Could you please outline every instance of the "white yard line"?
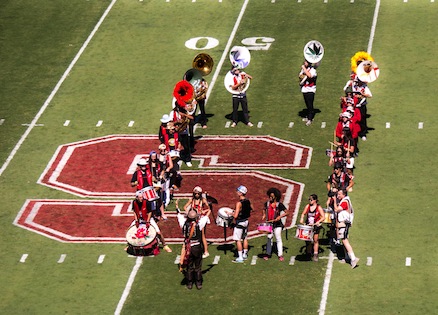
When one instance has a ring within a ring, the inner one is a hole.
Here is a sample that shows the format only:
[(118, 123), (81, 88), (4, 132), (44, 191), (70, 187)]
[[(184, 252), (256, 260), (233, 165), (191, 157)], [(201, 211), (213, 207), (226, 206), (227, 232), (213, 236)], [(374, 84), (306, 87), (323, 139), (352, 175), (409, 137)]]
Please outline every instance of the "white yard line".
[[(249, 0), (245, 0), (243, 4), (238, 17), (235, 24), (225, 48), (221, 58), (217, 66), (210, 84), (209, 85), (209, 89), (208, 89), (205, 103), (207, 104), (210, 95), (213, 88), (218, 77), (224, 62), (227, 57), (236, 33), (241, 21)], [(231, 65), (230, 63), (230, 67), (231, 69)]]
[(54, 88), (51, 93), (42, 106), (39, 111), (33, 119), (29, 126), (24, 133), (9, 155), (5, 162), (0, 169), (0, 177), (8, 166), (21, 146), (35, 126), (37, 125), (37, 122), (45, 111), (60, 88), (63, 83), (82, 54), (101, 25), (111, 9), (117, 0), (112, 0), (112, 1), (82, 46)]
[[(322, 295), (320, 303), (319, 315), (324, 315), (325, 313), (329, 288), (333, 266), (334, 254), (330, 252), (329, 260), (327, 265), (327, 269), (324, 282)], [(380, 0), (376, 0), (376, 4), (374, 12), (373, 20), (369, 39), (367, 53), (371, 54), (374, 37), (380, 6)]]
[(120, 300), (114, 313), (115, 315), (119, 315), (121, 312), (125, 302), (129, 294), (134, 281), (137, 273), (143, 261), (143, 257), (137, 257), (136, 259), (136, 263), (133, 268), (130, 275), (127, 283)]

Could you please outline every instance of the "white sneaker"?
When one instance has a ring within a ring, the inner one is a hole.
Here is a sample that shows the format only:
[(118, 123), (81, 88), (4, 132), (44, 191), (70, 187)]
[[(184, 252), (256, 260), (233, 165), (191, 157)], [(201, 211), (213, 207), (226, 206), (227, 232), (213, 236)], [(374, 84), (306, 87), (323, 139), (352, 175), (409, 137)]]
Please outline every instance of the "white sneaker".
[(356, 260), (351, 261), (351, 268), (354, 269), (356, 267), (359, 260), (359, 258), (354, 259)]
[(250, 121), (249, 123), (248, 121), (247, 126), (252, 127), (253, 127), (253, 125)]
[(306, 125), (306, 126), (310, 126), (312, 124), (312, 120), (307, 120)]
[(231, 262), (236, 263), (244, 263), (244, 260), (239, 258), (236, 259)]
[(232, 129), (233, 128), (237, 125), (236, 124), (234, 121), (231, 125)]
[(186, 164), (188, 167), (192, 167), (192, 163), (189, 161), (190, 162), (186, 162)]
[(248, 259), (248, 255), (243, 254), (245, 255), (243, 255), (243, 260), (247, 260)]
[(367, 139), (367, 137), (366, 136), (362, 136), (361, 140), (362, 138), (362, 141), (366, 141)]
[(208, 257), (211, 255), (207, 252), (203, 254), (202, 257), (203, 259)]

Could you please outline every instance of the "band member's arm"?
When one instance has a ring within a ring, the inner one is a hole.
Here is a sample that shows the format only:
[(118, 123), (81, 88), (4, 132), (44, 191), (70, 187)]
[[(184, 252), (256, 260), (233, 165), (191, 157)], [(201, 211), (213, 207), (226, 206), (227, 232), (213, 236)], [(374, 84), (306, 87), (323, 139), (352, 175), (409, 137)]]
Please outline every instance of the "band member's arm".
[(303, 72), (308, 78), (312, 78), (313, 76), (311, 72), (309, 71), (305, 65), (300, 66), (302, 67)]
[(202, 201), (203, 208), (202, 211), (202, 215), (203, 215), (208, 217), (210, 215), (211, 211), (210, 207), (206, 198), (203, 198)]
[(284, 205), (280, 203), (279, 205), (280, 215), (276, 217), (274, 221), (280, 221), (282, 218), (287, 216), (288, 214), (288, 209), (286, 209)]
[(131, 187), (134, 187), (138, 185), (137, 176), (137, 170), (136, 170), (133, 175), (131, 181)]
[(304, 224), (304, 218), (308, 211), (310, 207), (308, 204), (307, 204), (304, 209), (301, 215), (300, 222), (302, 224)]
[(319, 219), (316, 223), (315, 221), (315, 225), (319, 225), (323, 222), (325, 218), (323, 217), (325, 216), (323, 208), (319, 205), (318, 204), (317, 210), (319, 213)]
[(237, 202), (236, 204), (236, 208), (233, 215), (234, 219), (235, 220), (236, 220), (241, 210), (242, 206), (241, 202)]
[(167, 166), (165, 170), (165, 172), (170, 172), (170, 170), (172, 170), (174, 166), (173, 164), (173, 160), (171, 159), (169, 155), (166, 155), (167, 162)]
[(262, 221), (265, 221), (266, 217), (267, 207), (266, 204), (264, 208), (262, 211)]
[(192, 198), (189, 198), (187, 202), (184, 206), (184, 210), (187, 214), (188, 212), (191, 208)]

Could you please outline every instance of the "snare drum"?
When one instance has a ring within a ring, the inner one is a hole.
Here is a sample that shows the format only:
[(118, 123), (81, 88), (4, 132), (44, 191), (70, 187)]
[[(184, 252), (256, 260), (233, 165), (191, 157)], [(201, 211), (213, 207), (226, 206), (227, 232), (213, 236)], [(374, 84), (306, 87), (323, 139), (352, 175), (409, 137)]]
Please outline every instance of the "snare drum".
[(154, 255), (159, 253), (158, 248), (158, 242), (156, 238), (156, 230), (150, 225), (146, 230), (146, 225), (140, 224), (138, 229), (134, 223), (128, 230), (126, 234), (126, 239), (128, 243), (128, 247), (126, 250), (128, 254), (136, 256), (147, 256)]
[(295, 238), (306, 241), (313, 241), (313, 228), (312, 226), (304, 225), (298, 225), (297, 227), (296, 234)]
[(230, 208), (226, 207), (223, 207), (218, 210), (218, 211), (216, 219), (216, 224), (220, 226), (223, 226), (228, 227), (231, 222), (233, 218), (233, 216), (234, 210)]
[(159, 197), (157, 193), (154, 188), (154, 187), (149, 186), (142, 189), (143, 197), (145, 199), (149, 201), (154, 201), (158, 199), (159, 199)]
[(262, 233), (265, 234), (271, 234), (273, 230), (273, 226), (272, 223), (260, 223), (262, 224), (257, 224), (257, 230)]

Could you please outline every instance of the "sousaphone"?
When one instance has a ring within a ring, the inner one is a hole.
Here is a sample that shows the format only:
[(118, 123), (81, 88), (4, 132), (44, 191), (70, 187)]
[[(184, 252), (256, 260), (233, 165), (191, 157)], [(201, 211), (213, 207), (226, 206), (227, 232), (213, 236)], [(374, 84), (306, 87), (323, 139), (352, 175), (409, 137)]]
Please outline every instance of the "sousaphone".
[[(242, 69), (246, 68), (249, 64), (251, 59), (251, 55), (249, 50), (245, 47), (241, 46), (235, 46), (231, 48), (229, 56), (230, 61), (233, 67), (238, 69)], [(224, 79), (224, 86), (230, 93), (234, 94), (238, 94), (246, 92), (249, 87), (250, 83), (250, 79), (247, 77), (245, 77), (245, 84), (238, 89), (233, 91), (232, 87), (234, 84), (234, 76), (230, 69), (230, 71), (226, 75)]]
[(356, 74), (358, 79), (362, 81), (362, 82), (369, 83), (375, 81), (378, 77), (380, 73), (379, 67), (378, 66), (374, 61), (366, 60), (360, 63), (357, 67)]

